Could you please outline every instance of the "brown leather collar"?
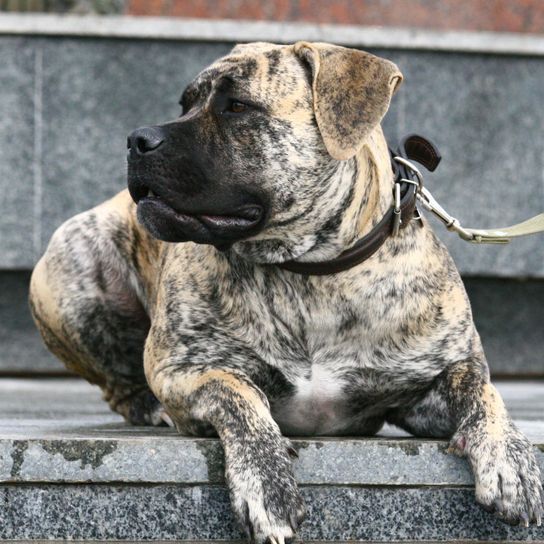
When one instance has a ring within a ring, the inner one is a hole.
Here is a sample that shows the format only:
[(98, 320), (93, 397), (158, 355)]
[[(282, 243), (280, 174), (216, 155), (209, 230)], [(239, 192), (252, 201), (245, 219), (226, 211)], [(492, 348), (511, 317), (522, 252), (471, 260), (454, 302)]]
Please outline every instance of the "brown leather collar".
[(434, 144), (421, 136), (413, 134), (406, 137), (402, 140), (396, 153), (390, 149), (391, 160), (394, 177), (393, 182), (399, 184), (401, 196), (399, 210), (395, 211), (394, 205), (389, 209), (381, 220), (369, 233), (359, 240), (350, 248), (331, 260), (315, 262), (304, 262), (290, 261), (276, 264), (276, 266), (294, 273), (309, 275), (326, 275), (345, 271), (363, 262), (372, 256), (394, 232), (396, 217), (400, 218), (400, 229), (405, 229), (417, 211), (416, 204), (417, 200), (418, 180), (413, 171), (394, 158), (399, 156), (405, 159), (417, 161), (431, 171), (435, 170), (441, 159), (441, 155)]

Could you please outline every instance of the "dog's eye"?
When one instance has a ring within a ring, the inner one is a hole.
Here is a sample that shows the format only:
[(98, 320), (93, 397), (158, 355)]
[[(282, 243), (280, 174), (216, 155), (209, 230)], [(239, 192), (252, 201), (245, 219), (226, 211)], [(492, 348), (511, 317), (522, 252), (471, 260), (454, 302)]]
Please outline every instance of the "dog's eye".
[(234, 113), (242, 113), (248, 110), (248, 105), (244, 103), (235, 100), (231, 100), (229, 104), (227, 111)]

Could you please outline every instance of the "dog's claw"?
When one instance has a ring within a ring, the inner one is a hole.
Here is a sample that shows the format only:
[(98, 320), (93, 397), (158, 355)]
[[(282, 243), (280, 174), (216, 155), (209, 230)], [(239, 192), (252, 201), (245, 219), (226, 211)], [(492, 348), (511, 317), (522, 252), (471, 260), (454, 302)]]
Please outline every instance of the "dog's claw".
[(496, 510), (495, 509), (494, 505), (490, 505), (481, 503), (480, 505), (486, 512), (491, 514), (492, 513)]
[(527, 513), (526, 512), (522, 512), (520, 515), (520, 525), (521, 525), (525, 527), (529, 527), (529, 517)]
[(537, 507), (536, 511), (534, 513), (533, 518), (537, 526), (540, 527), (542, 524), (542, 517), (543, 511), (542, 507)]
[(245, 502), (244, 509), (244, 521), (243, 525), (249, 542), (252, 544), (255, 542), (255, 534), (253, 525), (250, 519), (249, 510), (249, 505)]
[(298, 458), (299, 456), (298, 452), (297, 451), (293, 446), (289, 446), (287, 450), (291, 458)]
[(294, 533), (295, 531), (296, 533), (299, 524), (297, 515), (295, 512), (291, 512), (289, 516), (289, 518), (290, 526)]
[(160, 413), (160, 417), (162, 421), (166, 423), (169, 427), (175, 427), (175, 425), (172, 419), (167, 413), (166, 411), (162, 410)]
[(464, 457), (467, 444), (467, 438), (463, 435), (457, 435), (451, 440), (447, 451), (452, 454), (462, 457)]

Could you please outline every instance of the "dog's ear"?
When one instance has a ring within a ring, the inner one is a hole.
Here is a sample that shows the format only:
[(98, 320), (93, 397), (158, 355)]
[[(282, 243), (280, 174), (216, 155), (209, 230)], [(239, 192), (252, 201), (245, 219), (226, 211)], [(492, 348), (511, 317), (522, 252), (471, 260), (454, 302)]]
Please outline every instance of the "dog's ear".
[(295, 54), (310, 66), (315, 116), (321, 134), (329, 154), (335, 159), (344, 160), (353, 156), (363, 144), (365, 138), (382, 119), (388, 109), (392, 95), (402, 83), (402, 74), (394, 63), (363, 51), (322, 43), (297, 42), (294, 46)]

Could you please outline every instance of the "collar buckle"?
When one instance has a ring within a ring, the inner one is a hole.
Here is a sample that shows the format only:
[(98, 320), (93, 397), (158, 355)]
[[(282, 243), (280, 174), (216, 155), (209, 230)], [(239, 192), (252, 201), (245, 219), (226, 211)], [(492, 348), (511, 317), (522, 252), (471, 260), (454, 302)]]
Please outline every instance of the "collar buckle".
[(396, 237), (399, 233), (402, 222), (401, 201), (401, 186), (399, 182), (394, 182), (394, 196), (393, 221), (392, 236)]
[(416, 185), (416, 190), (423, 187), (423, 177), (419, 169), (410, 161), (400, 156), (396, 155), (392, 159), (401, 164), (414, 174), (417, 179), (416, 180), (412, 179), (407, 179), (404, 177), (399, 181), (403, 182), (408, 183)]

